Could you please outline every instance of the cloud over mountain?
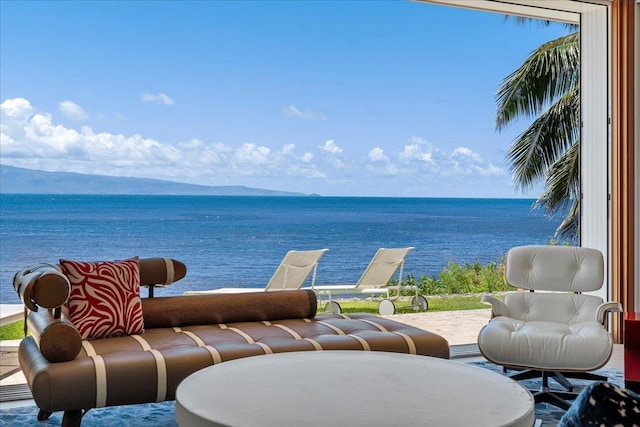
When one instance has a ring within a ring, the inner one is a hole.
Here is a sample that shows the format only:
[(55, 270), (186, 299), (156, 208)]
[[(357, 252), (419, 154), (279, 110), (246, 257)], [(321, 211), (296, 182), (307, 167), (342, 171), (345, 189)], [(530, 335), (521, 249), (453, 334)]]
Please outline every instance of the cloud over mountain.
[(349, 189), (352, 183), (371, 182), (381, 176), (398, 181), (389, 183), (389, 189), (423, 185), (440, 180), (451, 181), (452, 177), (474, 177), (507, 176), (502, 168), (485, 161), (480, 155), (467, 147), (461, 146), (447, 153), (428, 142), (425, 138), (414, 136), (387, 148), (375, 146), (363, 153), (355, 152), (348, 141), (338, 142), (332, 138), (327, 138), (308, 149), (300, 150), (295, 142), (287, 142), (275, 147), (254, 140), (235, 145), (218, 141), (205, 141), (198, 138), (172, 143), (137, 134), (127, 135), (105, 131), (95, 131), (91, 124), (92, 118), (75, 102), (68, 100), (59, 103), (60, 111), (64, 116), (86, 123), (82, 126), (71, 127), (61, 124), (53, 114), (34, 107), (28, 99), (12, 98), (0, 103), (1, 114), (0, 159), (3, 164), (33, 169), (119, 176), (167, 179), (203, 185), (248, 185), (311, 193), (336, 194)]

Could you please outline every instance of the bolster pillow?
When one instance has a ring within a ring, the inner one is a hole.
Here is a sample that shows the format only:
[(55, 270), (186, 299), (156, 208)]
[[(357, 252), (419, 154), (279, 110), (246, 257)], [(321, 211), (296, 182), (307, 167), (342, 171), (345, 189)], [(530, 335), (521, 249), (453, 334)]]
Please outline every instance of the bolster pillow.
[(311, 318), (315, 316), (317, 307), (316, 294), (310, 290), (293, 290), (295, 291), (258, 292), (231, 294), (216, 294), (168, 297), (144, 298), (142, 301), (145, 329), (240, 322), (277, 320), (284, 319)]
[(13, 284), (15, 290), (26, 307), (33, 311), (37, 311), (39, 307), (50, 309), (61, 306), (67, 300), (70, 290), (69, 279), (62, 273), (58, 267), (52, 264), (39, 264), (20, 271), (15, 274)]
[(63, 309), (60, 317), (56, 318), (53, 314), (52, 310), (41, 310), (37, 312), (30, 312), (27, 318), (27, 324), (29, 329), (43, 356), (50, 362), (64, 362), (72, 360), (79, 354), (82, 347), (82, 339), (80, 333), (72, 323), (67, 318), (65, 309)]
[(166, 286), (185, 277), (187, 271), (185, 264), (179, 261), (168, 258), (145, 258), (139, 260), (140, 280), (140, 285), (145, 286), (153, 285), (154, 286)]

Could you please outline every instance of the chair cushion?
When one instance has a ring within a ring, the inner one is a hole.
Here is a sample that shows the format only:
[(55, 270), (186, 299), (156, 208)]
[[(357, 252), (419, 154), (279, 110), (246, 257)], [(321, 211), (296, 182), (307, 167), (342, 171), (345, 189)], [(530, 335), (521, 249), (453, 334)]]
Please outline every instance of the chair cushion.
[(537, 290), (577, 292), (585, 292), (598, 290), (602, 287), (604, 278), (604, 262), (602, 253), (598, 250), (582, 247), (543, 245), (536, 246), (526, 246), (514, 247), (508, 251), (505, 262), (505, 279), (509, 285), (519, 288)]
[(590, 371), (602, 367), (610, 359), (612, 348), (611, 336), (599, 322), (583, 322), (570, 325), (545, 321), (525, 321), (503, 316), (494, 318), (479, 331), (478, 342), (480, 350), (487, 359), (499, 365), (554, 371)]
[(139, 259), (135, 257), (124, 261), (82, 262), (60, 259), (60, 265), (63, 272), (68, 278), (71, 284), (71, 289), (68, 301), (69, 319), (77, 328), (83, 339), (101, 338), (114, 336), (138, 334), (144, 332), (144, 321), (140, 296)]
[(597, 321), (598, 308), (603, 301), (600, 297), (590, 295), (570, 293), (520, 292), (509, 292), (505, 295), (504, 302), (508, 308), (508, 316), (517, 319), (525, 321), (541, 320), (569, 324)]

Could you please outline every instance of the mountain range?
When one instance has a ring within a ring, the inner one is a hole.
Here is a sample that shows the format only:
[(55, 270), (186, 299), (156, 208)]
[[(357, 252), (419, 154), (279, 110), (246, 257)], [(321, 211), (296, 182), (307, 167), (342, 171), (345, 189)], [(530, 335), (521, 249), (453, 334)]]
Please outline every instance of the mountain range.
[(181, 183), (156, 179), (124, 177), (116, 177), (66, 172), (51, 172), (21, 168), (0, 164), (0, 193), (7, 194), (111, 194), (134, 195), (203, 195), (276, 196), (303, 196), (307, 194), (255, 188), (243, 186), (209, 186)]

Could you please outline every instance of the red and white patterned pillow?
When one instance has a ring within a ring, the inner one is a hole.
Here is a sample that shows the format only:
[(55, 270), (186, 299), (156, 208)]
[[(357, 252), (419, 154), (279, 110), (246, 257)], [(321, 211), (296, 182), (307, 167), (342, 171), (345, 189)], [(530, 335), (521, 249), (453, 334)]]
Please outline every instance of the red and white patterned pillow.
[(130, 259), (120, 261), (82, 262), (61, 259), (60, 264), (62, 271), (68, 278), (71, 284), (70, 295), (67, 303), (69, 311), (69, 320), (75, 325), (83, 339), (100, 338), (115, 336), (138, 334), (144, 332), (144, 325), (140, 292), (139, 263), (138, 256)]

